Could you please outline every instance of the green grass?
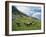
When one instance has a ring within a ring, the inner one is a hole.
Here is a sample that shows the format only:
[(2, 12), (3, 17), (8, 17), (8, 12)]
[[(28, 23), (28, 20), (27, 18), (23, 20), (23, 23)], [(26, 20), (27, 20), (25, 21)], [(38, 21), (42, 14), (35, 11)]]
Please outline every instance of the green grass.
[[(17, 18), (13, 20), (12, 21), (12, 31), (17, 31), (28, 30), (37, 30), (41, 29), (41, 24), (40, 20), (32, 18), (33, 17), (28, 17), (25, 16)], [(25, 25), (28, 24), (28, 23), (32, 23), (33, 24), (29, 26)], [(20, 26), (16, 26), (18, 25), (15, 23), (20, 23)], [(25, 24), (23, 23), (27, 23)]]

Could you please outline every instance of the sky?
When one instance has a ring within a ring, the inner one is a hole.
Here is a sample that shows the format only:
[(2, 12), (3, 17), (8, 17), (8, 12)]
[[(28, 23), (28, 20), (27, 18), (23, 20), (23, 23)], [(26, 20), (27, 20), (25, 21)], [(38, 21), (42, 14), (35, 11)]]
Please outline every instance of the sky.
[(15, 6), (18, 10), (27, 15), (30, 16), (40, 19), (41, 19), (41, 7), (33, 6)]

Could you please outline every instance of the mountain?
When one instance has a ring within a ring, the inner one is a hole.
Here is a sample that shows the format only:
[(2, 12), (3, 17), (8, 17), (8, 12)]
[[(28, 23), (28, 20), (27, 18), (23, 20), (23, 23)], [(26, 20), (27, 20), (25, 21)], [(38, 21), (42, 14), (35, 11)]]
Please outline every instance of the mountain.
[(17, 9), (16, 7), (12, 6), (12, 12), (13, 14), (22, 15), (27, 16), (27, 15), (23, 13), (18, 10)]
[[(20, 17), (18, 16), (24, 17), (25, 16), (30, 17), (32, 16), (29, 16), (25, 14), (22, 12), (21, 12), (18, 10), (17, 9), (15, 6), (12, 6), (12, 9), (13, 17), (18, 17), (16, 16)], [(38, 19), (34, 17), (33, 17), (32, 18)]]

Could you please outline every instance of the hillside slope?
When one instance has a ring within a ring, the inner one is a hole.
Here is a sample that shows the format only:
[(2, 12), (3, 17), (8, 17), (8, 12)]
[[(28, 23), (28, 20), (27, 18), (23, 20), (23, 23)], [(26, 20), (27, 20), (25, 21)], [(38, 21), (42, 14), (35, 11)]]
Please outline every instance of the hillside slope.
[(13, 31), (24, 30), (37, 30), (41, 29), (41, 21), (36, 18), (32, 17), (30, 17), (17, 10), (15, 7), (11, 7), (13, 8), (12, 13), (12, 29)]

